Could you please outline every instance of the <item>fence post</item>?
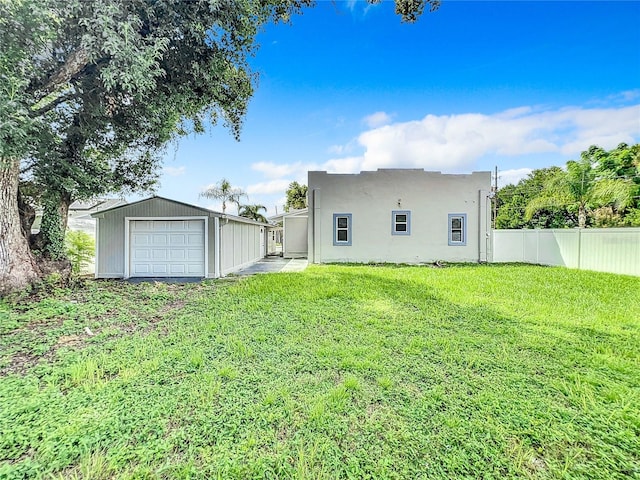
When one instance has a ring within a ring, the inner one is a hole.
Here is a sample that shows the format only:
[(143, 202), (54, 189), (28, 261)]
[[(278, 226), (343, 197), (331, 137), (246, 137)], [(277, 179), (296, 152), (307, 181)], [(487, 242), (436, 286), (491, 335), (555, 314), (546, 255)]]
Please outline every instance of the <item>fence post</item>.
[(578, 228), (578, 249), (577, 267), (580, 271), (581, 267), (581, 233), (582, 229), (580, 228)]

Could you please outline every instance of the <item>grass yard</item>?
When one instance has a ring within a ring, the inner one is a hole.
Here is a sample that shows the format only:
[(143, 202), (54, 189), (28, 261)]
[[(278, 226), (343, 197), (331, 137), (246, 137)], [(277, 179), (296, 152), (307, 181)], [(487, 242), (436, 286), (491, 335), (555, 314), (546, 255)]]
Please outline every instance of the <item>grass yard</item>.
[(378, 479), (525, 478), (623, 479), (640, 478), (640, 278), (554, 268), (492, 265), (445, 267), (310, 266), (304, 273), (262, 275), (244, 279), (177, 285), (90, 281), (75, 290), (54, 290), (38, 298), (0, 302), (0, 478), (221, 478)]

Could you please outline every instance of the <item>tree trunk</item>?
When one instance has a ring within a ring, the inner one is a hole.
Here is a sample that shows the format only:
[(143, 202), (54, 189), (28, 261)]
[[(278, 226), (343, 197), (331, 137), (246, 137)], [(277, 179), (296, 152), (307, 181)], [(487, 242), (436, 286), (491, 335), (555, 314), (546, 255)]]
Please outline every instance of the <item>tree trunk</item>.
[(28, 242), (22, 232), (18, 206), (19, 160), (14, 158), (0, 158), (0, 296), (26, 287), (36, 281), (39, 277), (39, 269), (30, 251)]
[(586, 209), (584, 205), (579, 205), (578, 218), (578, 223), (579, 228), (585, 228), (586, 226)]
[(18, 188), (17, 202), (18, 200), (18, 207), (22, 232), (26, 239), (30, 239), (32, 226), (35, 220), (36, 212), (33, 206), (32, 206), (25, 200)]

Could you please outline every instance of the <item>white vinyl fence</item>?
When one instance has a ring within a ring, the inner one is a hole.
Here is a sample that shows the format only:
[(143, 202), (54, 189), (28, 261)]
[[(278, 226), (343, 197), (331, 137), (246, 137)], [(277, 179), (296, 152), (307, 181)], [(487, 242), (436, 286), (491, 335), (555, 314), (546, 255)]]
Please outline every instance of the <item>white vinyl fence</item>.
[(564, 266), (572, 268), (640, 276), (640, 228), (617, 228), (597, 229), (545, 229), (523, 230), (493, 230), (493, 263), (520, 262), (536, 264)]

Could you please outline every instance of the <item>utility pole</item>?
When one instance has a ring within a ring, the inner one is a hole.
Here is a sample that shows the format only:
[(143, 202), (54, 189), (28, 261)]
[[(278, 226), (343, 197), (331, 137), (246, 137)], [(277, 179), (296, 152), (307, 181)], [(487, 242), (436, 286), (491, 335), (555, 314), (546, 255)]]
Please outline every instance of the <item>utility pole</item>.
[(492, 228), (495, 229), (496, 227), (497, 210), (497, 206), (498, 174), (498, 168), (499, 167), (495, 166), (494, 175), (494, 184), (492, 188), (493, 206), (493, 215)]

